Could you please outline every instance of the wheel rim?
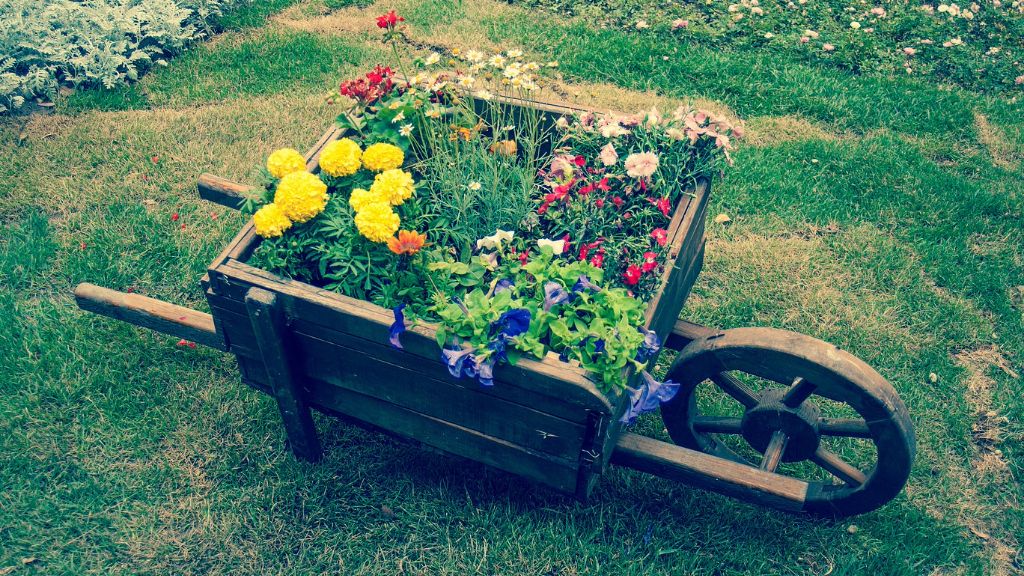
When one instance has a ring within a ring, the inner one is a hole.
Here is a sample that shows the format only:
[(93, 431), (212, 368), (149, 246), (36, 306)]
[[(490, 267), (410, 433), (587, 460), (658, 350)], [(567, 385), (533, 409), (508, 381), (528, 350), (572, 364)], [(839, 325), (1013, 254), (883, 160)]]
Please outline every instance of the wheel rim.
[[(845, 515), (860, 513), (879, 507), (899, 493), (908, 478), (914, 454), (914, 436), (905, 406), (885, 379), (859, 359), (825, 342), (792, 332), (762, 328), (733, 329), (689, 344), (680, 354), (667, 377), (681, 384), (679, 394), (661, 409), (670, 436), (677, 444), (785, 475), (800, 477), (794, 470), (806, 469), (808, 464), (790, 466), (786, 463), (808, 463), (827, 472), (834, 481), (811, 480), (804, 510), (818, 514)], [(701, 413), (697, 391), (703, 384), (728, 396), (743, 412), (742, 416), (712, 416)], [(873, 464), (851, 463), (831, 447), (835, 438), (855, 439), (874, 447)], [(748, 386), (749, 375), (776, 384), (759, 389)], [(827, 411), (835, 406), (846, 406), (853, 417), (837, 417)], [(759, 460), (745, 457), (736, 447), (742, 443), (759, 456)]]

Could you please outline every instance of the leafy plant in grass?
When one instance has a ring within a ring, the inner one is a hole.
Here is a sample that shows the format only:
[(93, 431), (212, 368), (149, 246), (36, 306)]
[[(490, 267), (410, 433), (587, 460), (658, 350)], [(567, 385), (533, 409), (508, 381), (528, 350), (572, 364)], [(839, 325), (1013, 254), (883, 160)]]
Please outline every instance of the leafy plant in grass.
[(65, 0), (0, 0), (0, 94), (0, 114), (16, 110), (33, 98), (52, 100), (59, 86), (88, 87), (99, 86), (107, 89), (136, 80), (152, 67), (166, 65), (168, 58), (182, 51), (188, 43), (211, 34), (214, 20), (233, 8), (250, 4), (249, 0), (95, 0), (88, 2)]

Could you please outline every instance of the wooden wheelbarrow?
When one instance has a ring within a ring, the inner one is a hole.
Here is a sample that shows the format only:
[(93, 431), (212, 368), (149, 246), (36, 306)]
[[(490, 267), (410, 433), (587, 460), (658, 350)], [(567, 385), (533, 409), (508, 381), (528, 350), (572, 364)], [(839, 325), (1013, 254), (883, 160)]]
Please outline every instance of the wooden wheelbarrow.
[[(666, 347), (680, 351), (666, 378), (681, 383), (679, 394), (661, 408), (670, 443), (626, 431), (619, 420), (628, 406), (628, 395), (607, 396), (598, 391), (582, 369), (551, 358), (498, 367), (492, 388), (452, 378), (440, 360), (432, 326), (415, 326), (403, 335), (404, 351), (388, 346), (388, 333), (393, 317), (389, 310), (264, 271), (246, 263), (259, 241), (250, 222), (216, 258), (201, 281), (211, 314), (137, 295), (81, 283), (74, 292), (80, 308), (234, 354), (244, 383), (276, 398), (291, 448), (298, 457), (316, 461), (322, 452), (310, 412), (314, 409), (519, 475), (585, 500), (610, 462), (773, 508), (835, 516), (858, 514), (877, 508), (899, 494), (909, 475), (916, 446), (907, 410), (889, 383), (861, 360), (829, 344), (804, 335), (768, 328), (743, 328), (719, 331), (676, 319), (703, 264), (705, 215), (710, 189), (700, 182), (677, 206), (668, 231), (673, 265), (666, 267), (660, 291), (647, 308), (646, 327), (666, 336)], [(197, 187), (202, 198), (237, 209), (249, 187), (204, 174)], [(307, 153), (308, 169), (316, 171), (319, 151), (342, 132), (333, 128)], [(535, 107), (555, 118), (576, 109), (524, 101), (518, 105)], [(628, 384), (638, 375), (625, 373)]]

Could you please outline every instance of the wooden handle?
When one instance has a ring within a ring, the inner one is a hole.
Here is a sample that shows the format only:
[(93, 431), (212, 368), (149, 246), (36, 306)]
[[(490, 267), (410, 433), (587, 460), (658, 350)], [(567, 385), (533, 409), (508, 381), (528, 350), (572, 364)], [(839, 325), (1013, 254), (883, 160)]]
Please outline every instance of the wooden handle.
[(220, 350), (227, 350), (224, 341), (216, 332), (212, 316), (189, 308), (140, 295), (121, 292), (83, 282), (77, 286), (74, 292), (77, 305), (84, 310), (113, 318)]
[(750, 502), (787, 511), (799, 511), (803, 509), (809, 487), (808, 483), (790, 477), (772, 473), (749, 466), (665, 442), (631, 433), (622, 433), (610, 461), (614, 463), (682, 482)]
[(236, 210), (240, 209), (247, 197), (255, 191), (255, 187), (239, 183), (208, 173), (202, 173), (199, 178), (197, 185), (199, 196), (204, 199)]

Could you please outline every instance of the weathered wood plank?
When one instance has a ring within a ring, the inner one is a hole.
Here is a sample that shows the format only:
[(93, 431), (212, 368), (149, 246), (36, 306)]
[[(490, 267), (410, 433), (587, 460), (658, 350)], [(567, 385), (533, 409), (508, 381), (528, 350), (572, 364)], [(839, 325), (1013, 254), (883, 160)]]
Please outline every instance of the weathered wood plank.
[[(430, 360), (398, 350), (381, 341), (372, 341), (344, 332), (333, 330), (297, 318), (292, 321), (293, 333), (313, 337), (367, 354), (393, 365), (413, 371), (425, 377), (444, 382), (451, 386), (465, 390), (497, 402), (508, 402), (538, 410), (578, 425), (586, 422), (586, 411), (575, 405), (564, 402), (558, 397), (536, 393), (498, 379), (493, 387), (482, 387), (473, 379), (453, 379), (438, 358)], [(254, 342), (247, 318), (235, 312), (221, 307), (225, 302), (219, 297), (213, 297), (214, 313), (221, 321), (232, 342), (232, 351), (240, 355), (253, 356)]]
[(772, 473), (665, 442), (626, 432), (621, 437), (612, 458), (613, 463), (629, 467), (757, 504), (785, 510), (798, 511), (802, 509), (809, 489), (808, 483), (792, 478)]
[(584, 426), (551, 415), (541, 411), (480, 393), (476, 390), (455, 385), (449, 375), (447, 381), (428, 376), (418, 371), (391, 363), (381, 354), (348, 348), (296, 331), (295, 346), (302, 373), (308, 375), (314, 374), (323, 381), (383, 400), (498, 438), (575, 462), (582, 444)]
[(570, 494), (575, 491), (577, 473), (575, 465), (564, 461), (482, 433), (363, 394), (314, 379), (307, 381), (310, 397), (316, 399), (315, 407), (324, 411), (341, 413), (350, 418), (359, 420), (398, 436), (411, 439), (452, 454), (472, 459), (498, 469), (518, 474)]
[(217, 349), (226, 350), (223, 340), (216, 334), (213, 316), (185, 307), (176, 305), (137, 294), (125, 293), (83, 282), (77, 286), (74, 293), (77, 305), (82, 309)]
[[(280, 294), (288, 316), (294, 320), (314, 323), (376, 342), (386, 342), (393, 317), (391, 312), (373, 304), (344, 296), (299, 282), (288, 280), (230, 259), (226, 264), (211, 271), (211, 278), (215, 285), (219, 283), (218, 294), (236, 300), (248, 286), (258, 286)], [(521, 388), (550, 397), (560, 397), (567, 403), (595, 411), (612, 412), (612, 404), (587, 377), (583, 369), (552, 359), (537, 360), (523, 359), (516, 366), (504, 365), (497, 368), (495, 374), (499, 380), (512, 383)], [(434, 329), (429, 323), (412, 327), (401, 337), (406, 353), (417, 355), (429, 362), (436, 362), (439, 355)], [(224, 281), (218, 282), (218, 274)]]
[(293, 373), (294, 356), (287, 345), (283, 317), (275, 294), (258, 288), (248, 290), (245, 300), (263, 363), (281, 415), (293, 453), (299, 458), (311, 461), (319, 460), (322, 452), (309, 407)]

